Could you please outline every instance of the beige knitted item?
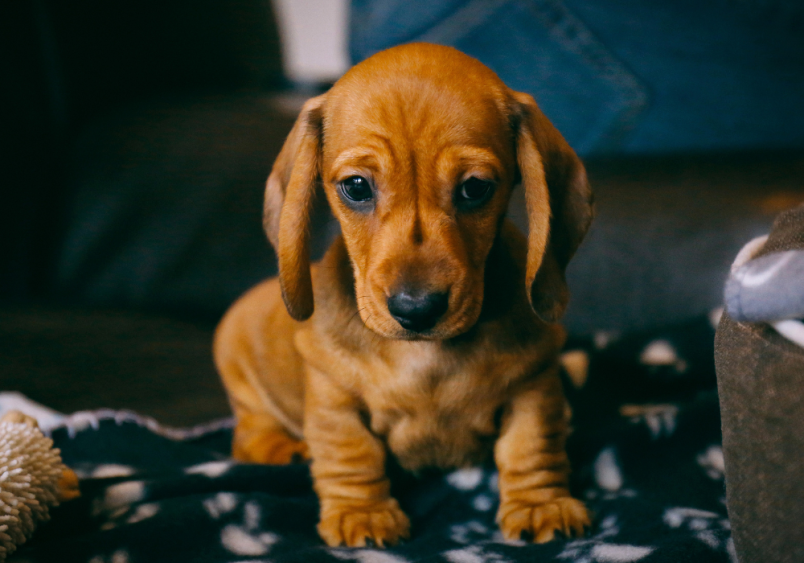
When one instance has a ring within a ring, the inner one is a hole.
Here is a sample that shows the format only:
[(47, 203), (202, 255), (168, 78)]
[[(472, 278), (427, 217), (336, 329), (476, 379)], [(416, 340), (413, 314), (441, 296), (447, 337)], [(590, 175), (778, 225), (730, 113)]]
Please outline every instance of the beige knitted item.
[(36, 525), (49, 519), (49, 509), (58, 505), (60, 501), (78, 496), (76, 475), (62, 463), (59, 450), (53, 448), (53, 442), (42, 434), (38, 428), (35, 420), (13, 410), (0, 419), (0, 563), (4, 562), (15, 549), (30, 538)]

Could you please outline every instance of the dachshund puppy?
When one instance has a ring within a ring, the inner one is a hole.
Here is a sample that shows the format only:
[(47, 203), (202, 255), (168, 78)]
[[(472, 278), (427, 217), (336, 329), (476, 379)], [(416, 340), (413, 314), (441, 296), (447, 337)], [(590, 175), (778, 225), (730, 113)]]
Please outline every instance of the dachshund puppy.
[[(592, 220), (591, 194), (582, 163), (528, 95), (509, 90), (490, 68), (450, 47), (412, 43), (381, 52), (352, 68), (327, 93), (306, 102), (274, 165), (265, 190), (264, 227), (279, 259), (279, 277), (257, 285), (232, 306), (217, 329), (214, 356), (236, 416), (233, 457), (248, 462), (282, 464), (308, 456), (321, 510), (318, 531), (329, 546), (390, 545), (409, 535), (409, 521), (390, 492), (385, 457), (392, 454), (404, 469), (465, 467), (493, 455), (499, 470), (500, 505), (497, 519), (505, 538), (531, 537), (536, 543), (581, 533), (591, 523), (583, 504), (568, 494), (567, 411), (556, 362), (565, 337), (557, 323), (569, 300), (564, 271)], [(308, 246), (311, 202), (319, 184), (343, 232), (318, 264), (310, 265)], [(528, 239), (504, 218), (511, 193), (520, 183), (525, 195), (529, 225)]]

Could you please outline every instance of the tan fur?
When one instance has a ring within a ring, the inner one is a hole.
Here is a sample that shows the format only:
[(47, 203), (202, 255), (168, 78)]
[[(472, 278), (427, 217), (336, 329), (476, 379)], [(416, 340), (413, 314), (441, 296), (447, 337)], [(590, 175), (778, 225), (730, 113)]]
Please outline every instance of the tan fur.
[[(511, 92), (489, 68), (451, 48), (414, 43), (384, 51), (353, 68), (326, 94), (308, 101), (274, 166), (266, 187), (265, 229), (279, 257), (280, 275), (247, 292), (227, 313), (216, 332), (215, 358), (237, 419), (232, 455), (241, 460), (276, 464), (310, 456), (315, 489), (321, 501), (320, 535), (330, 545), (390, 545), (409, 535), (409, 521), (391, 495), (384, 464), (389, 453), (406, 469), (463, 467), (493, 455), (500, 472), (499, 524), (506, 538), (532, 537), (536, 542), (549, 541), (556, 532), (579, 535), (590, 522), (585, 507), (568, 492), (569, 463), (563, 446), (568, 422), (556, 361), (565, 336), (557, 321), (569, 299), (563, 271), (592, 220), (591, 197), (582, 164), (528, 95)], [(432, 329), (417, 333), (405, 329), (390, 315), (385, 300), (403, 284), (449, 293), (448, 309)], [(343, 231), (320, 263), (310, 267), (307, 248), (310, 202), (319, 183)], [(455, 208), (455, 189), (471, 175), (496, 182), (496, 192), (486, 204), (469, 212)], [(370, 212), (356, 211), (339, 197), (338, 184), (354, 174), (373, 180), (375, 203)], [(512, 189), (520, 182), (525, 192), (531, 229), (528, 240), (503, 218)]]

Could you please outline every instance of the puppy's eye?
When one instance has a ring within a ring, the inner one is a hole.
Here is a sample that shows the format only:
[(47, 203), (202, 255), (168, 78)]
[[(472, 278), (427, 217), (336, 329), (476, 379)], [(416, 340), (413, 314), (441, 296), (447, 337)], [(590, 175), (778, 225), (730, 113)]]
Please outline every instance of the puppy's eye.
[(355, 202), (365, 202), (373, 198), (373, 193), (369, 182), (367, 179), (360, 176), (352, 176), (340, 182), (340, 189), (343, 195), (348, 199)]
[(490, 198), (493, 193), (494, 183), (490, 181), (484, 180), (474, 177), (470, 177), (458, 186), (456, 194), (456, 202), (460, 207), (469, 208), (474, 208), (484, 203)]

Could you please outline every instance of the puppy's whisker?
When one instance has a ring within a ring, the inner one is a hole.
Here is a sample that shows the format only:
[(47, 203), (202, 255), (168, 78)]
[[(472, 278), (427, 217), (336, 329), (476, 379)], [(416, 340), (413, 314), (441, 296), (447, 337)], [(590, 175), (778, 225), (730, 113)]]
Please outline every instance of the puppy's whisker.
[(368, 308), (367, 307), (363, 307), (357, 309), (354, 314), (351, 315), (347, 320), (344, 326), (348, 326), (355, 318), (355, 317), (359, 315), (361, 311), (362, 311)]
[[(369, 319), (373, 316), (373, 313), (367, 316), (365, 320), (363, 320), (363, 323), (366, 328), (368, 328), (368, 327), (367, 323)], [(372, 330), (371, 332), (373, 332)]]

